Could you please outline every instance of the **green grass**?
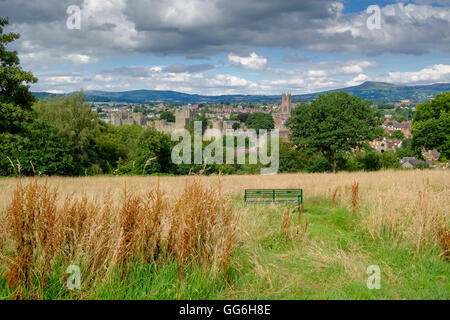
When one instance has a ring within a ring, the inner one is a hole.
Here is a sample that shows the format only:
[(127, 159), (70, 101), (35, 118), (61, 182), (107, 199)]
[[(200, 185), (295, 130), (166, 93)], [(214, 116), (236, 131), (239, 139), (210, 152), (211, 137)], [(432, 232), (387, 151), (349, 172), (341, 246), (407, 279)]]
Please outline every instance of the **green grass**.
[[(229, 272), (229, 282), (224, 275), (215, 276), (212, 272), (195, 267), (185, 271), (186, 277), (184, 283), (179, 280), (176, 262), (171, 262), (157, 267), (146, 264), (133, 265), (123, 278), (121, 270), (113, 270), (103, 282), (92, 281), (89, 285), (82, 286), (81, 292), (71, 292), (65, 289), (64, 278), (65, 269), (61, 266), (54, 269), (47, 289), (43, 295), (43, 299), (450, 299), (450, 264), (438, 257), (438, 252), (432, 250), (415, 254), (414, 250), (406, 245), (396, 245), (387, 238), (374, 241), (366, 235), (358, 217), (353, 216), (349, 210), (333, 206), (322, 198), (310, 199), (306, 202), (305, 211), (308, 221), (307, 235), (303, 238), (289, 239), (281, 233), (282, 216), (286, 206), (249, 206), (245, 208), (237, 197), (233, 204), (241, 214), (241, 229), (239, 233), (239, 243), (233, 255), (234, 263)], [(369, 290), (366, 285), (367, 277), (366, 270), (369, 265), (378, 265), (381, 270), (381, 290)], [(4, 272), (0, 276), (0, 297), (11, 298)], [(287, 206), (292, 212), (292, 229), (297, 221), (296, 208)]]

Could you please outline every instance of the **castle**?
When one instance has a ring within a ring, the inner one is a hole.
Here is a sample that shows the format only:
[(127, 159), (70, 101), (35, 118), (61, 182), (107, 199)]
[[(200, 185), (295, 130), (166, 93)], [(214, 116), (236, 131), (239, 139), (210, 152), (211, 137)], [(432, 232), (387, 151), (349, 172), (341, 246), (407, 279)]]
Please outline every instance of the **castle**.
[[(194, 120), (198, 106), (187, 105), (180, 108), (175, 111), (175, 122), (169, 122), (165, 120), (159, 120), (149, 121), (146, 117), (139, 113), (134, 113), (120, 112), (110, 116), (110, 123), (115, 126), (128, 125), (152, 126), (157, 130), (164, 133), (169, 134), (178, 129), (183, 129), (191, 125)], [(283, 93), (282, 96), (281, 107), (278, 112), (272, 113), (275, 124), (275, 128), (279, 130), (280, 134), (283, 138), (287, 138), (289, 134), (289, 131), (285, 124), (290, 117), (292, 109), (292, 95), (289, 93)], [(220, 132), (225, 133), (228, 129), (232, 129), (235, 121), (218, 118), (210, 119), (210, 128), (219, 130)]]
[(153, 121), (152, 125), (160, 132), (169, 133), (169, 134), (178, 129), (183, 129), (188, 126), (194, 121), (195, 117), (195, 110), (189, 107), (183, 109), (175, 111), (175, 122), (169, 122), (165, 120), (157, 120)]
[(111, 115), (110, 119), (110, 123), (115, 126), (129, 125), (133, 125), (146, 126), (148, 121), (147, 117), (146, 117), (140, 113), (135, 113), (131, 114), (124, 112), (120, 112), (112, 115)]

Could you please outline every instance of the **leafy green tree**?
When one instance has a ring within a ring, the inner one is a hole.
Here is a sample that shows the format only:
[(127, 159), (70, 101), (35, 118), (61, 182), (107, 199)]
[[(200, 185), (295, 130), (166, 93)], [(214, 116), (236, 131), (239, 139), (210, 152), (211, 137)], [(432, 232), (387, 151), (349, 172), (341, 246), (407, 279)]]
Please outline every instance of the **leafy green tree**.
[(95, 139), (95, 151), (98, 155), (98, 163), (101, 169), (105, 173), (113, 173), (118, 167), (119, 163), (123, 164), (120, 173), (127, 173), (131, 170), (123, 170), (123, 168), (129, 161), (133, 157), (138, 139), (143, 130), (142, 127), (135, 125), (125, 125), (116, 127), (110, 125), (105, 132), (101, 132)]
[(386, 169), (399, 169), (401, 166), (398, 158), (395, 152), (391, 151), (387, 151), (381, 154), (381, 163), (383, 168)]
[(376, 151), (372, 151), (368, 152), (362, 152), (358, 154), (357, 158), (358, 162), (362, 163), (365, 171), (376, 171), (381, 169), (382, 167), (382, 158), (381, 153), (380, 153)]
[(288, 120), (287, 125), (291, 130), (290, 140), (299, 147), (322, 153), (331, 165), (333, 172), (336, 172), (337, 162), (340, 155), (348, 152), (355, 148), (362, 147), (367, 140), (371, 140), (380, 135), (381, 133), (379, 128), (381, 121), (376, 112), (370, 108), (371, 101), (364, 101), (358, 97), (350, 95), (344, 92), (334, 92), (324, 95), (320, 95), (308, 105), (303, 105), (293, 109), (292, 113), (292, 117)]
[(347, 171), (360, 171), (364, 170), (364, 163), (360, 162), (360, 157), (356, 156), (358, 155), (352, 154), (352, 156), (351, 156), (347, 159), (346, 168)]
[(237, 118), (240, 122), (245, 123), (247, 120), (249, 116), (249, 113), (239, 113), (237, 116)]
[(237, 130), (240, 129), (240, 123), (238, 122), (234, 123), (233, 122), (232, 128), (233, 130)]
[(133, 160), (134, 164), (134, 172), (138, 174), (168, 173), (172, 173), (174, 170), (174, 166), (171, 160), (172, 141), (168, 135), (162, 133), (151, 127), (149, 127), (142, 132), (138, 140), (136, 147), (136, 153)]
[(168, 122), (175, 122), (175, 117), (173, 113), (169, 111), (165, 111), (160, 115), (160, 119), (162, 120), (166, 120)]
[(396, 130), (391, 134), (391, 138), (394, 139), (403, 140), (405, 138), (404, 133), (400, 130)]
[(6, 48), (8, 44), (18, 39), (21, 35), (14, 33), (3, 34), (3, 29), (8, 23), (8, 19), (0, 17), (0, 134), (5, 132), (12, 133), (19, 133), (23, 130), (22, 125), (26, 122), (31, 122), (32, 118), (31, 111), (31, 107), (35, 99), (29, 90), (30, 84), (37, 82), (37, 79), (29, 72), (23, 71), (16, 51), (8, 51)]
[(20, 166), (20, 173), (24, 175), (44, 174), (47, 175), (75, 175), (75, 166), (72, 155), (73, 153), (73, 146), (59, 133), (57, 129), (44, 122), (38, 121), (34, 121), (29, 124), (24, 124), (24, 131), (22, 135), (6, 134), (1, 135), (0, 154), (7, 155), (0, 158), (0, 175), (6, 175), (17, 174)]
[(416, 108), (416, 113), (414, 114), (412, 127), (413, 141), (413, 148), (415, 151), (417, 156), (420, 156), (422, 148), (431, 149), (435, 148), (443, 154), (446, 158), (450, 158), (450, 92), (446, 92), (438, 95), (434, 99), (423, 104), (419, 104)]
[(397, 150), (396, 155), (399, 159), (401, 159), (405, 157), (414, 157), (415, 155), (415, 153), (412, 147), (412, 139), (404, 139), (402, 142), (402, 147)]
[(78, 92), (66, 97), (56, 97), (43, 100), (34, 105), (34, 109), (37, 113), (38, 119), (53, 124), (59, 131), (75, 148), (74, 158), (78, 166), (78, 170), (81, 175), (93, 165), (100, 166), (98, 155), (95, 151), (95, 141), (98, 136), (106, 130), (106, 124), (100, 121), (97, 113), (91, 110), (89, 103), (84, 102), (83, 92)]
[(279, 154), (279, 163), (280, 165), (279, 170), (281, 173), (288, 172), (299, 172), (304, 170), (311, 165), (311, 159), (305, 153), (298, 149), (290, 143), (284, 141), (280, 141)]
[(61, 136), (57, 134), (56, 130), (47, 124), (39, 122), (33, 122), (32, 105), (36, 100), (29, 90), (31, 84), (38, 80), (30, 73), (22, 70), (17, 52), (7, 50), (8, 44), (18, 39), (21, 35), (14, 33), (4, 34), (3, 29), (8, 23), (8, 19), (0, 18), (0, 175), (8, 175), (18, 171), (20, 166), (20, 174), (33, 174), (33, 165), (37, 171), (46, 174), (72, 174), (72, 162), (70, 156), (70, 148)]
[(246, 124), (249, 129), (253, 129), (257, 131), (257, 132), (262, 129), (269, 130), (271, 130), (275, 128), (275, 124), (272, 115), (270, 114), (259, 112), (254, 112), (249, 115), (246, 121)]
[(320, 173), (329, 171), (332, 169), (330, 164), (328, 160), (320, 153), (315, 153), (317, 154), (314, 154), (311, 160), (311, 164), (308, 166), (307, 171), (309, 172)]

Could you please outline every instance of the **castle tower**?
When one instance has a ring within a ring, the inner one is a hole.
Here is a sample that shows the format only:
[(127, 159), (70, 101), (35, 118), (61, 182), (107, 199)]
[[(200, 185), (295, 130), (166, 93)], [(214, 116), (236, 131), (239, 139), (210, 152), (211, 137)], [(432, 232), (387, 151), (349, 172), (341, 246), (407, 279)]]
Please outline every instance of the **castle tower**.
[(181, 110), (176, 111), (175, 116), (176, 120), (175, 124), (177, 129), (182, 129), (186, 127), (184, 126), (188, 126), (194, 121), (195, 117), (195, 111), (190, 108), (186, 108)]
[(287, 94), (283, 93), (282, 96), (281, 113), (284, 115), (289, 115), (290, 117), (292, 106), (292, 97), (290, 93)]

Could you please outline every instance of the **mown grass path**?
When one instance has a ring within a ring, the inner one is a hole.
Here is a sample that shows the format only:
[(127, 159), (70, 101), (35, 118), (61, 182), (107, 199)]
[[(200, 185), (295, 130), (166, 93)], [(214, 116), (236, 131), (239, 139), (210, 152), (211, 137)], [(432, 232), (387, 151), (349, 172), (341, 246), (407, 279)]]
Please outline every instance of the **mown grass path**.
[[(360, 223), (360, 219), (345, 208), (335, 207), (324, 199), (317, 198), (306, 201), (305, 214), (308, 220), (306, 236), (289, 238), (281, 232), (282, 217), (285, 207), (269, 206), (251, 206), (243, 210), (242, 217), (241, 249), (238, 253), (239, 268), (234, 277), (234, 285), (217, 296), (221, 298), (252, 299), (450, 299), (450, 266), (433, 251), (424, 252), (416, 256), (412, 247), (394, 245), (388, 238), (375, 241), (369, 238)], [(369, 265), (378, 265), (381, 270), (381, 290), (368, 290), (366, 283), (369, 276), (366, 272)], [(290, 206), (292, 234), (296, 235), (297, 211)]]

